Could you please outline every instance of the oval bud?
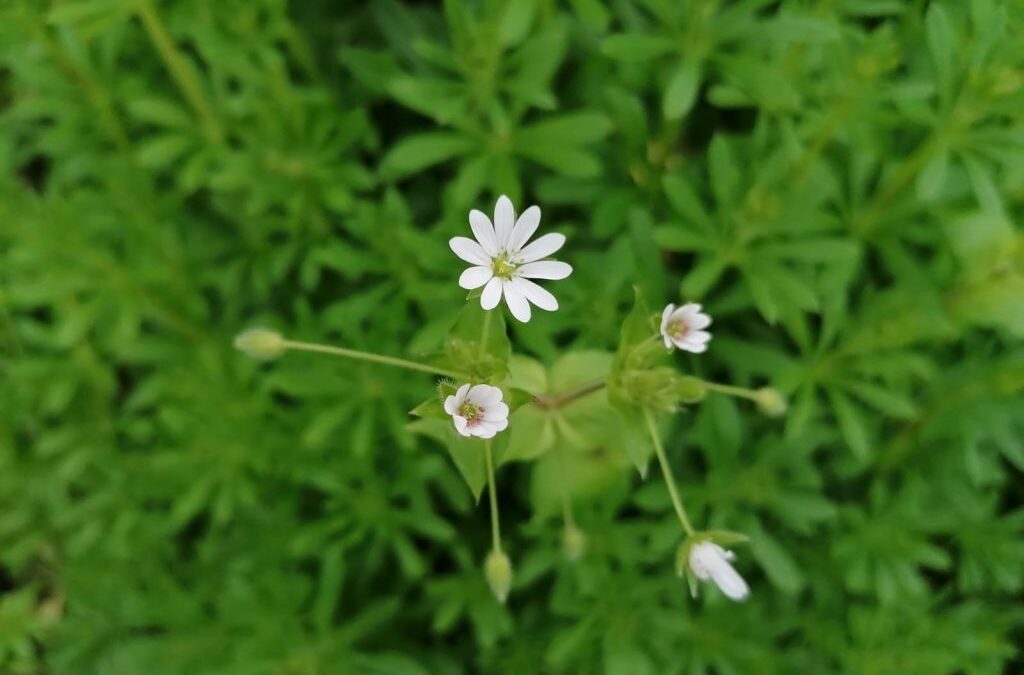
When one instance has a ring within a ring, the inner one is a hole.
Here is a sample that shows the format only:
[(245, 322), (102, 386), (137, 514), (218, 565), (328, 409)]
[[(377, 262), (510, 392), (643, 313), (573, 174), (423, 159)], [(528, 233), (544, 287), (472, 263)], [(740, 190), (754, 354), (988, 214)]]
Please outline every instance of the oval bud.
[(234, 340), (234, 347), (252, 358), (260, 360), (271, 360), (281, 355), (286, 349), (284, 338), (278, 332), (263, 328), (251, 328), (237, 335)]
[(786, 411), (788, 407), (787, 401), (776, 389), (769, 387), (765, 387), (758, 389), (755, 393), (757, 406), (762, 413), (768, 416), (775, 417), (783, 415)]
[(510, 589), (513, 575), (511, 563), (507, 555), (501, 551), (493, 550), (488, 554), (485, 564), (485, 576), (492, 591), (500, 603), (505, 604)]
[(676, 392), (681, 402), (689, 404), (701, 402), (706, 397), (706, 388), (705, 384), (701, 379), (691, 376), (682, 376), (678, 378), (676, 385)]

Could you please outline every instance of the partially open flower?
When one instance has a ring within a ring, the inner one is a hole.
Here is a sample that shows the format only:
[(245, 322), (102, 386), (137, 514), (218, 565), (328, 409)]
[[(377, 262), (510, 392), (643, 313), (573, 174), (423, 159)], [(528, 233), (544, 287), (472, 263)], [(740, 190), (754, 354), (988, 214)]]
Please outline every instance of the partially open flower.
[(745, 581), (729, 563), (735, 559), (735, 554), (710, 541), (703, 541), (693, 545), (689, 552), (689, 567), (695, 577), (703, 581), (711, 581), (729, 598), (736, 601), (745, 600), (749, 594), (749, 588)]
[(451, 250), (461, 259), (474, 265), (464, 271), (459, 280), (460, 286), (468, 290), (483, 287), (480, 304), (486, 311), (496, 308), (503, 296), (514, 318), (527, 323), (531, 317), (530, 303), (548, 311), (554, 311), (559, 307), (554, 295), (529, 279), (562, 280), (571, 274), (573, 268), (565, 262), (544, 259), (559, 250), (565, 242), (565, 236), (557, 233), (546, 234), (527, 245), (528, 241), (538, 228), (541, 216), (540, 207), (530, 206), (516, 219), (513, 204), (504, 194), (498, 199), (494, 214), (494, 224), (482, 211), (472, 210), (469, 215), (469, 221), (475, 240), (465, 237), (454, 237), (449, 242)]
[(707, 350), (707, 344), (711, 338), (711, 334), (704, 329), (711, 324), (711, 317), (701, 311), (701, 305), (696, 303), (689, 303), (677, 308), (672, 304), (667, 305), (663, 311), (660, 331), (667, 349), (677, 348), (694, 353), (701, 353)]
[(508, 427), (509, 406), (502, 401), (503, 394), (500, 388), (484, 384), (475, 385), (463, 384), (454, 394), (447, 397), (444, 403), (444, 409), (452, 418), (456, 431), (461, 435), (467, 437), (474, 436), (482, 438), (491, 438)]

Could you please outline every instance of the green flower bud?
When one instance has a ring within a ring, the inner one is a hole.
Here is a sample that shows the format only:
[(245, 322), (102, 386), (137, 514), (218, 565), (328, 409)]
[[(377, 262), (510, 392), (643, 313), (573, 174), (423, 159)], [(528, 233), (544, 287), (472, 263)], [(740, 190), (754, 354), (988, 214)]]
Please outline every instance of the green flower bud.
[(783, 415), (786, 411), (788, 406), (786, 399), (775, 389), (770, 387), (763, 387), (755, 391), (755, 401), (760, 411), (767, 416), (775, 417)]
[(510, 589), (513, 575), (511, 563), (507, 555), (503, 551), (491, 550), (485, 562), (485, 576), (492, 591), (500, 603), (505, 604)]
[(563, 539), (562, 541), (564, 553), (569, 560), (574, 562), (580, 559), (584, 555), (586, 547), (587, 541), (585, 533), (574, 525), (567, 525), (563, 532)]
[(237, 335), (234, 340), (234, 347), (252, 358), (260, 360), (272, 360), (281, 355), (286, 349), (285, 340), (278, 332), (263, 328), (251, 328)]
[(690, 376), (682, 376), (678, 378), (676, 386), (676, 392), (681, 402), (686, 403), (698, 403), (704, 399), (707, 391), (704, 382), (698, 378)]

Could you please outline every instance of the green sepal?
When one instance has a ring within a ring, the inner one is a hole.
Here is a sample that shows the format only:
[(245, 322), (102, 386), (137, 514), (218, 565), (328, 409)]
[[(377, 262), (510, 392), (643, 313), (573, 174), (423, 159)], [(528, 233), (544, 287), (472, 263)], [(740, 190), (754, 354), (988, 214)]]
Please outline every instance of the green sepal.
[[(640, 346), (646, 343), (655, 343), (650, 338), (657, 332), (650, 312), (638, 286), (634, 286), (634, 303), (630, 312), (623, 321), (620, 331), (620, 338), (616, 361), (616, 369), (636, 366), (634, 354)], [(649, 356), (656, 356), (659, 351), (663, 354), (664, 348), (656, 351), (652, 351)]]

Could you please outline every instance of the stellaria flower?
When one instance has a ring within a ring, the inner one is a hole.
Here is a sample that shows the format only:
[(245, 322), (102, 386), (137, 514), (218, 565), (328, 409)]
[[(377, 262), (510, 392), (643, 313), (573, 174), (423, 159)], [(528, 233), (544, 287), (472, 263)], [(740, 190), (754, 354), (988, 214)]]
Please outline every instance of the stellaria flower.
[(503, 195), (497, 201), (494, 214), (494, 223), (480, 210), (472, 210), (469, 215), (469, 221), (475, 240), (465, 237), (453, 237), (448, 244), (459, 258), (474, 265), (461, 273), (459, 285), (468, 290), (483, 287), (480, 304), (486, 311), (495, 308), (503, 296), (513, 316), (521, 322), (528, 322), (531, 317), (530, 303), (548, 311), (554, 311), (559, 307), (554, 295), (529, 279), (562, 280), (571, 274), (573, 268), (565, 262), (544, 259), (559, 250), (565, 244), (565, 235), (549, 232), (527, 245), (528, 241), (538, 228), (541, 216), (540, 207), (530, 206), (516, 219), (513, 205), (510, 199)]
[(711, 317), (701, 311), (701, 305), (696, 303), (689, 303), (677, 308), (672, 304), (667, 305), (663, 311), (660, 329), (666, 348), (671, 350), (674, 346), (682, 350), (694, 353), (701, 353), (706, 351), (708, 342), (711, 338), (711, 334), (703, 329), (711, 324)]
[(696, 578), (703, 581), (712, 581), (726, 596), (735, 601), (745, 600), (749, 594), (749, 588), (745, 581), (729, 563), (735, 559), (735, 554), (710, 541), (703, 541), (693, 545), (689, 552), (689, 567)]
[(509, 406), (502, 401), (503, 394), (500, 388), (484, 384), (475, 385), (463, 384), (454, 394), (447, 397), (444, 403), (444, 409), (452, 418), (456, 431), (461, 435), (467, 437), (476, 436), (482, 438), (491, 438), (508, 426)]

